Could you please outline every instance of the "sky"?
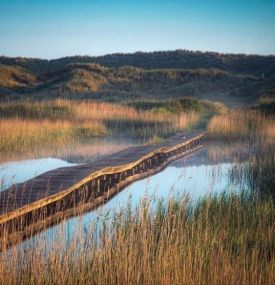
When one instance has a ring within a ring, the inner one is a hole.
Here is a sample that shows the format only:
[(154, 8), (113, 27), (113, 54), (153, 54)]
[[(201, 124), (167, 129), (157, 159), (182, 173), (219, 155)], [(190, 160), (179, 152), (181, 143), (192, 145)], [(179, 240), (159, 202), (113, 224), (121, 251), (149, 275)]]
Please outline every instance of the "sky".
[(208, 51), (215, 51), (225, 53), (275, 54), (275, 0), (137, 0), (74, 0), (0, 0), (0, 55), (11, 56), (36, 57), (49, 59), (75, 55), (88, 55), (95, 56), (109, 53), (182, 49)]

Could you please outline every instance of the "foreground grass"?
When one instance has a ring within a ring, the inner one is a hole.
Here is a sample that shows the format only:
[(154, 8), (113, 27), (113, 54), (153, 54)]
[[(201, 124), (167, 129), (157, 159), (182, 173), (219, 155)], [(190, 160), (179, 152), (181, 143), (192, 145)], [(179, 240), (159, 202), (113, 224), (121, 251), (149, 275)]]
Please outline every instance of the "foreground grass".
[[(250, 190), (242, 193), (226, 192), (218, 196), (206, 197), (195, 204), (191, 204), (187, 197), (172, 196), (168, 201), (154, 201), (146, 197), (134, 211), (130, 205), (112, 215), (107, 213), (100, 219), (86, 227), (78, 223), (70, 234), (65, 224), (49, 240), (41, 234), (31, 246), (21, 245), (2, 253), (0, 267), (0, 284), (166, 284), (261, 284), (273, 284), (275, 276), (275, 238), (274, 234), (275, 206), (274, 192), (275, 178), (274, 141), (268, 145), (264, 139), (257, 139), (253, 151), (249, 155), (249, 160), (245, 165), (233, 170), (230, 174), (234, 183), (246, 183)], [(252, 139), (246, 142), (252, 144)], [(267, 138), (265, 133), (262, 138)]]
[(249, 195), (224, 194), (215, 198), (205, 198), (195, 206), (191, 206), (187, 199), (171, 198), (167, 204), (160, 202), (152, 213), (149, 200), (142, 201), (139, 207), (132, 213), (129, 206), (109, 220), (105, 217), (103, 224), (92, 225), (84, 231), (76, 230), (70, 242), (65, 242), (66, 236), (66, 229), (56, 234), (52, 245), (46, 242), (42, 237), (35, 243), (35, 247), (16, 248), (1, 254), (0, 275), (0, 284), (273, 284), (275, 276), (274, 221), (274, 205), (271, 200), (256, 201)]

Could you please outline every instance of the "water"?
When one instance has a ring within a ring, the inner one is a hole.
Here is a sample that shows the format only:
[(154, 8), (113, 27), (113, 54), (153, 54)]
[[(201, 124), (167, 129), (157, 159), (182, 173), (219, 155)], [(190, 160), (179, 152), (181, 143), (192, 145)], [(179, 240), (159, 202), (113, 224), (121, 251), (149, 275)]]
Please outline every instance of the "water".
[(0, 179), (1, 183), (0, 188), (0, 192), (8, 188), (12, 185), (18, 183), (24, 182), (38, 175), (46, 172), (50, 170), (56, 169), (62, 167), (66, 167), (76, 165), (75, 163), (70, 163), (62, 159), (54, 158), (48, 157), (50, 158), (45, 158), (29, 160), (17, 161), (5, 163), (0, 164)]
[(127, 187), (104, 205), (100, 206), (97, 210), (91, 211), (81, 216), (75, 217), (65, 221), (64, 222), (49, 229), (24, 243), (29, 246), (33, 246), (33, 243), (41, 238), (49, 244), (56, 243), (54, 242), (61, 239), (57, 238), (62, 232), (62, 242), (68, 245), (77, 231), (77, 235), (86, 233), (87, 231), (95, 221), (100, 225), (103, 220), (110, 220), (115, 213), (126, 206), (130, 203), (132, 212), (139, 205), (141, 200), (145, 197), (151, 199), (151, 204), (153, 208), (159, 199), (166, 201), (171, 197), (185, 195), (189, 197), (191, 203), (196, 203), (199, 199), (208, 195), (216, 195), (224, 191), (238, 191), (243, 190), (244, 184), (233, 184), (230, 178), (229, 172), (235, 164), (230, 162), (211, 163), (208, 159), (208, 154), (205, 150), (198, 154), (193, 154), (191, 157), (183, 158), (172, 163), (163, 171), (152, 176), (133, 183)]
[(80, 143), (52, 148), (41, 150), (36, 153), (21, 155), (15, 153), (15, 161), (11, 161), (3, 163), (0, 163), (0, 191), (2, 191), (14, 184), (24, 182), (35, 177), (36, 176), (45, 172), (56, 169), (60, 167), (66, 167), (84, 163), (93, 161), (105, 155), (107, 155), (128, 147), (134, 145), (136, 142), (122, 138), (94, 138), (84, 143)]

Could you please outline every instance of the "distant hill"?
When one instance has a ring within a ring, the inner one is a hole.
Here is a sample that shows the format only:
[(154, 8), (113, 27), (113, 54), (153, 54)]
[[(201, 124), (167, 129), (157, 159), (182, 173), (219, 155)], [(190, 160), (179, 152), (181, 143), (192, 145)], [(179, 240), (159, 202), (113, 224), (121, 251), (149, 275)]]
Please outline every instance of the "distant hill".
[(214, 68), (232, 72), (256, 74), (256, 75), (267, 70), (275, 65), (275, 56), (246, 55), (244, 54), (223, 54), (212, 52), (206, 52), (182, 50), (178, 50), (174, 51), (140, 52), (127, 54), (119, 53), (95, 57), (87, 56), (64, 57), (59, 59), (48, 60), (28, 58), (13, 58), (1, 56), (0, 59), (0, 63), (7, 65), (15, 65), (20, 66), (34, 72), (39, 72), (56, 71), (68, 64), (79, 63), (96, 63), (108, 67), (113, 67), (132, 66), (147, 69), (165, 69), (169, 68), (186, 69), (209, 68)]
[(72, 98), (96, 98), (111, 101), (128, 100), (150, 98), (159, 99), (182, 96), (191, 96), (213, 100), (222, 101), (227, 103), (241, 101), (245, 103), (255, 100), (268, 89), (273, 89), (274, 85), (275, 63), (275, 56), (268, 56), (233, 54), (223, 54), (208, 52), (195, 52), (183, 50), (146, 53), (140, 52), (129, 54), (113, 54), (96, 57), (83, 56), (67, 57), (52, 60), (0, 57), (0, 96), (7, 98), (34, 97), (40, 99), (61, 97)]
[(0, 64), (0, 86), (6, 88), (17, 88), (22, 87), (31, 86), (37, 83), (37, 81), (36, 76), (32, 73), (28, 72), (28, 71), (21, 67), (15, 66), (9, 66)]

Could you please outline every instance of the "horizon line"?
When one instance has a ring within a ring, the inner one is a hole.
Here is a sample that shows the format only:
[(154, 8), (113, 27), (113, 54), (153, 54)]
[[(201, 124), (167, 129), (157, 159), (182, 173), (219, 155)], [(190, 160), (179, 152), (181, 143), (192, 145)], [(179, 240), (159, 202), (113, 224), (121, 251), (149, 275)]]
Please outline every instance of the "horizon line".
[(80, 55), (82, 54), (67, 55), (59, 57), (48, 58), (40, 57), (35, 57), (19, 55), (15, 56), (9, 56), (2, 54), (1, 53), (0, 58), (11, 58), (24, 59), (45, 60), (49, 61), (56, 60), (71, 57), (71, 58), (76, 57), (87, 57), (94, 58), (107, 56), (114, 55), (125, 55), (144, 54), (168, 52), (174, 52), (181, 51), (193, 53), (202, 53), (206, 54), (209, 53), (221, 55), (232, 55), (236, 56), (240, 55), (251, 56), (272, 57), (274, 57), (275, 53), (273, 54), (258, 53), (230, 52), (224, 52), (205, 50), (180, 49), (181, 48), (177, 49), (165, 50), (161, 50), (143, 51), (139, 50), (131, 52), (116, 52), (101, 54), (96, 55), (86, 54)]

